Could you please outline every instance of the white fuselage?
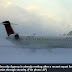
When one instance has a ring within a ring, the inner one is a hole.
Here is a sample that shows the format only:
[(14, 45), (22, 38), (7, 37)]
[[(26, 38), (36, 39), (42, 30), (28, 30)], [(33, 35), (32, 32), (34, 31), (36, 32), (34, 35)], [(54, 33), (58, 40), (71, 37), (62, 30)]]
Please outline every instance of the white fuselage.
[(15, 39), (13, 36), (9, 36), (7, 39), (11, 41), (18, 46), (18, 45), (21, 46), (28, 47), (37, 48), (35, 47), (42, 48), (46, 48), (50, 47), (61, 48), (69, 48), (67, 47), (72, 48), (72, 36), (20, 36), (20, 38), (19, 39)]

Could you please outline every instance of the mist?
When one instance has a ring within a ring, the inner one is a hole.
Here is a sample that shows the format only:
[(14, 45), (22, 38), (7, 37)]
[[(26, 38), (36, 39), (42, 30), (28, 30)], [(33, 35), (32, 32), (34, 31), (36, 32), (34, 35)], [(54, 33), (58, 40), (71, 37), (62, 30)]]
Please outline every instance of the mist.
[[(64, 27), (65, 26), (65, 22), (60, 22), (53, 20), (53, 19), (46, 16), (41, 16), (36, 13), (30, 12), (25, 9), (19, 7), (15, 5), (11, 5), (6, 8), (0, 7), (0, 22), (6, 21), (7, 20), (11, 22), (12, 23), (19, 24), (17, 25), (12, 25), (12, 26), (15, 31), (16, 32), (20, 34), (21, 35), (30, 35), (34, 34), (39, 35), (57, 35), (67, 33), (71, 30), (67, 30), (69, 29), (66, 27), (68, 26)], [(5, 30), (3, 26), (1, 24), (0, 27), (0, 33), (3, 37), (5, 33), (5, 37), (6, 35)], [(68, 27), (71, 29), (70, 26)]]
[[(59, 21), (55, 19), (52, 18), (52, 17), (41, 15), (34, 11), (33, 13), (33, 11), (31, 12), (26, 9), (22, 8), (21, 7), (11, 3), (12, 2), (7, 2), (6, 0), (2, 0), (4, 1), (0, 0), (3, 2), (0, 2), (0, 23), (2, 23), (4, 21), (10, 21), (12, 23), (17, 24), (19, 25), (12, 25), (13, 29), (14, 29), (14, 31), (20, 35), (34, 35), (32, 34), (41, 35), (61, 35), (66, 33), (67, 34), (70, 30), (71, 32), (72, 28), (70, 27), (72, 27), (70, 23), (69, 25), (65, 20)], [(45, 48), (43, 49), (38, 49), (34, 50), (30, 48), (26, 48), (28, 49), (19, 47), (18, 46), (12, 43), (6, 39), (7, 35), (6, 31), (4, 27), (4, 25), (0, 24), (0, 63), (72, 63), (72, 49), (68, 48), (58, 48), (48, 49), (50, 48), (46, 49)]]

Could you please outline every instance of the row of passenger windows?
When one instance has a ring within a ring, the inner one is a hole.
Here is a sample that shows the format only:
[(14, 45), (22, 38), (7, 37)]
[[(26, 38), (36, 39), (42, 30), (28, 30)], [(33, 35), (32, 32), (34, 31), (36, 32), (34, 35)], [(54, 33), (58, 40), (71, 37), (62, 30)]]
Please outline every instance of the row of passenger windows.
[(26, 40), (52, 40), (56, 41), (54, 40), (59, 41), (72, 41), (72, 39), (53, 39), (41, 38), (23, 38)]

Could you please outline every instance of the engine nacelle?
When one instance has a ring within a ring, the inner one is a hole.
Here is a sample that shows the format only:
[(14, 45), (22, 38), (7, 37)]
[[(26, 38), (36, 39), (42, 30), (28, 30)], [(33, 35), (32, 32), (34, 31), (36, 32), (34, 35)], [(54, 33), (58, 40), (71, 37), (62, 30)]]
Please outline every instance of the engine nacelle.
[(16, 38), (14, 39), (19, 39), (19, 35), (17, 34), (16, 33), (14, 37)]
[(19, 35), (17, 34), (12, 34), (7, 38), (11, 39), (15, 39), (18, 40), (19, 39)]

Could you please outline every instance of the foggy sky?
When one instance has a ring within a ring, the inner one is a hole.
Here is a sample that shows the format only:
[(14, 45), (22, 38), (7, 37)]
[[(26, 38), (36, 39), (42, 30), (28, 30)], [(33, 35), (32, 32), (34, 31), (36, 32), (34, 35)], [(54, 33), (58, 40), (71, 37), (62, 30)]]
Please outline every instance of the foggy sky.
[[(27, 34), (31, 34), (35, 33), (39, 35), (40, 34), (48, 35), (52, 34), (50, 35), (58, 34), (56, 35), (61, 34), (67, 33), (71, 30), (72, 25), (67, 23), (66, 21), (58, 19), (52, 18), (50, 14), (50, 17), (49, 14), (45, 13), (40, 13), (39, 15), (37, 10), (40, 9), (35, 7), (36, 6), (32, 7), (25, 9), (27, 8), (23, 8), (8, 0), (1, 0), (0, 5), (0, 22), (2, 22), (8, 20), (12, 23), (19, 24), (17, 26), (13, 25), (14, 30), (20, 34), (22, 35)], [(4, 30), (4, 26), (1, 25), (0, 32), (1, 35), (5, 35), (4, 34), (6, 35)], [(29, 10), (34, 9), (32, 11), (31, 11)], [(33, 11), (34, 10), (35, 8), (35, 11)]]

